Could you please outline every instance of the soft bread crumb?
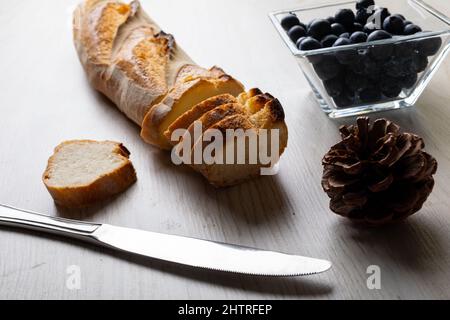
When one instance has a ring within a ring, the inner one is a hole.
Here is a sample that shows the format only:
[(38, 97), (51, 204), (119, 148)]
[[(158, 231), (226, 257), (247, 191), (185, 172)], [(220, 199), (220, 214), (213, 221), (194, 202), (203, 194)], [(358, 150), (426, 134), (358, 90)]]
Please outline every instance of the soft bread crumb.
[(136, 181), (136, 174), (133, 166), (129, 158), (129, 151), (120, 143), (109, 141), (74, 140), (70, 141), (66, 141), (57, 146), (54, 153), (50, 158), (46, 169), (43, 176), (44, 183), (57, 204), (68, 207), (82, 207), (103, 200), (123, 191)]

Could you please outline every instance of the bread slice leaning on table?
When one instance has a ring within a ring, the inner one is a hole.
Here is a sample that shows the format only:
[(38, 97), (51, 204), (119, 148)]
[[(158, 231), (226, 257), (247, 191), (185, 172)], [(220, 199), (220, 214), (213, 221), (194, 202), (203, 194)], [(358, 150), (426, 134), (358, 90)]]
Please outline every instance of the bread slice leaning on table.
[[(195, 64), (192, 60), (176, 43), (173, 36), (164, 32), (142, 9), (138, 0), (127, 4), (111, 0), (85, 0), (77, 8), (74, 14), (74, 41), (80, 61), (93, 87), (108, 97), (129, 118), (141, 127), (141, 136), (145, 142), (169, 151), (175, 143), (170, 138), (175, 129), (188, 129), (192, 122), (199, 119), (205, 113), (227, 103), (236, 103), (238, 99), (256, 92), (252, 90), (246, 93), (243, 85), (218, 67), (206, 69)], [(235, 166), (243, 166), (236, 164), (227, 164), (219, 170), (223, 173), (222, 182), (215, 173), (213, 185), (223, 186), (233, 184), (246, 179), (242, 174), (237, 177), (228, 176), (239, 170), (223, 170)], [(208, 172), (214, 172), (215, 163), (200, 167), (202, 174), (209, 180)], [(280, 127), (285, 128), (283, 112), (283, 120), (279, 116), (276, 121), (270, 122), (276, 129), (282, 123)], [(287, 144), (287, 131), (280, 135), (280, 146)], [(250, 118), (251, 114), (246, 114), (248, 122), (257, 130), (259, 125)], [(230, 125), (230, 129), (235, 128), (237, 122), (233, 122), (234, 126)]]

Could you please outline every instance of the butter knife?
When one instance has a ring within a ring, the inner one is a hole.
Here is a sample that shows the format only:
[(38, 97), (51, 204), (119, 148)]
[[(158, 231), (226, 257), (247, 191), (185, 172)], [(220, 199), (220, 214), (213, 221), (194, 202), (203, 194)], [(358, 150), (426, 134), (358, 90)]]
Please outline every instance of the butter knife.
[(220, 271), (252, 275), (273, 276), (297, 276), (314, 274), (324, 272), (332, 266), (329, 261), (294, 255), (211, 241), (121, 227), (105, 224), (93, 223), (48, 216), (14, 208), (0, 204), (0, 225), (12, 226), (46, 232), (77, 239), (113, 249), (161, 260), (167, 261), (183, 265)]

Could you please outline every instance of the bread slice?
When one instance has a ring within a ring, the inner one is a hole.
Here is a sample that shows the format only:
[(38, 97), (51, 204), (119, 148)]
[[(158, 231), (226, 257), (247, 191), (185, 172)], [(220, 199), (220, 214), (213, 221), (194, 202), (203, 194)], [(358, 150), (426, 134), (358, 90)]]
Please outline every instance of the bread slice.
[[(237, 99), (240, 103), (233, 103), (225, 104), (205, 113), (197, 120), (201, 125), (202, 132), (219, 122), (230, 116), (238, 114), (246, 114), (249, 116), (255, 114), (265, 107), (267, 103), (274, 99), (269, 94), (263, 94), (258, 88), (254, 88), (240, 94)], [(179, 150), (185, 137), (191, 138), (191, 148), (202, 138), (198, 136), (196, 141), (194, 135), (195, 123), (192, 123), (188, 128), (185, 134), (177, 147), (177, 152), (181, 152)]]
[[(225, 137), (226, 129), (240, 129), (253, 131), (259, 142), (261, 129), (266, 129), (268, 134), (267, 147), (271, 146), (271, 130), (278, 130), (278, 150), (270, 150), (269, 155), (276, 151), (279, 157), (282, 155), (287, 147), (288, 137), (288, 130), (284, 120), (285, 115), (282, 107), (278, 100), (274, 98), (269, 94), (257, 94), (257, 91), (246, 93), (245, 97), (240, 97), (243, 102), (247, 99), (245, 108), (247, 112), (235, 114), (227, 117), (217, 122), (204, 131), (203, 135), (208, 134), (208, 130), (215, 129), (221, 131)], [(222, 164), (218, 163), (210, 164), (194, 164), (190, 166), (199, 172), (213, 185), (217, 187), (222, 187), (234, 185), (248, 179), (261, 175), (261, 169), (270, 167), (270, 165), (258, 162), (253, 164), (249, 161), (251, 151), (246, 139), (246, 137), (234, 137), (235, 155), (234, 164)], [(240, 165), (237, 161), (236, 152), (238, 143), (244, 143), (246, 149), (244, 163)], [(197, 140), (192, 148), (192, 153), (198, 148), (203, 151), (208, 144), (202, 137)], [(214, 155), (219, 159), (225, 159), (226, 146), (231, 142), (229, 140), (225, 140), (222, 151)], [(258, 146), (256, 152), (261, 152)]]
[[(244, 106), (238, 103), (228, 103), (217, 107), (209, 111), (204, 114), (196, 121), (189, 126), (185, 135), (189, 135), (190, 137), (194, 137), (195, 122), (198, 122), (201, 126), (202, 132), (216, 123), (230, 116), (238, 114), (244, 114), (247, 112)], [(195, 143), (195, 141), (192, 142)]]
[(175, 130), (180, 129), (188, 129), (191, 124), (195, 121), (199, 119), (203, 114), (221, 105), (229, 103), (237, 103), (237, 99), (233, 96), (229, 94), (222, 94), (205, 100), (201, 102), (188, 111), (183, 114), (174, 121), (168, 128), (164, 133), (165, 137), (173, 144), (174, 144), (180, 141), (171, 141), (172, 134)]
[(109, 141), (73, 140), (63, 142), (55, 148), (54, 153), (49, 159), (47, 167), (43, 175), (43, 181), (54, 200), (59, 205), (71, 208), (84, 207), (105, 199), (122, 192), (137, 180), (135, 170), (129, 158), (130, 153), (121, 143)]
[[(247, 180), (261, 176), (261, 169), (270, 167), (267, 165), (263, 165), (259, 163), (253, 164), (249, 163), (249, 153), (247, 148), (246, 158), (244, 164), (235, 164), (231, 165), (227, 164), (199, 165), (193, 165), (192, 167), (203, 175), (207, 179), (209, 183), (216, 187), (226, 187), (235, 185)], [(246, 118), (241, 115), (236, 115), (226, 119), (221, 123), (216, 124), (213, 128), (222, 129), (230, 129), (230, 122), (238, 124), (237, 129), (245, 123), (247, 126), (241, 129), (245, 129), (255, 130), (257, 135), (257, 129), (250, 123), (248, 118)], [(279, 148), (279, 155), (281, 156), (285, 149), (287, 144), (287, 137), (288, 133), (287, 128), (284, 122), (277, 122), (268, 130), (279, 130), (280, 143)], [(235, 147), (239, 142), (240, 138), (235, 138)], [(221, 153), (224, 154), (226, 149), (224, 148)], [(224, 146), (230, 142), (226, 140)], [(224, 155), (219, 154), (216, 156), (220, 157)]]
[(154, 145), (167, 150), (171, 149), (172, 145), (166, 137), (164, 133), (173, 122), (180, 116), (199, 103), (211, 97), (223, 94), (230, 94), (237, 97), (244, 89), (240, 82), (225, 74), (223, 74), (219, 79), (209, 79), (199, 78), (191, 81), (185, 82), (173, 88), (161, 102), (151, 108), (145, 117), (142, 123), (141, 136), (147, 143)]

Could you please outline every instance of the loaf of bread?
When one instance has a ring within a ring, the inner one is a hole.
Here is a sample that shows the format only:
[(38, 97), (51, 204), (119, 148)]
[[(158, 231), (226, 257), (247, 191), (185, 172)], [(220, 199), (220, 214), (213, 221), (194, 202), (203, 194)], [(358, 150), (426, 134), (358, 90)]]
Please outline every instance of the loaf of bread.
[(54, 153), (49, 159), (47, 167), (43, 175), (43, 181), (54, 200), (57, 204), (65, 207), (74, 208), (84, 207), (99, 201), (107, 199), (125, 190), (136, 181), (136, 175), (135, 170), (129, 158), (129, 151), (120, 143), (109, 141), (73, 140), (64, 142), (59, 145), (55, 148)]
[[(279, 130), (279, 150), (268, 150), (275, 152), (279, 151), (283, 152), (287, 144), (287, 130), (284, 120), (284, 112), (277, 99), (256, 89), (245, 92), (244, 85), (217, 67), (206, 69), (195, 64), (192, 60), (176, 43), (173, 36), (162, 31), (156, 23), (146, 15), (137, 0), (127, 4), (112, 0), (85, 0), (77, 8), (74, 14), (74, 40), (79, 58), (92, 86), (112, 100), (123, 113), (141, 127), (141, 137), (148, 143), (168, 151), (181, 143), (172, 139), (172, 134), (179, 129), (192, 130), (191, 126), (197, 121), (202, 124), (202, 132), (206, 132), (211, 126), (218, 130), (237, 129), (252, 129), (257, 131), (262, 129)], [(252, 164), (251, 168), (241, 164), (202, 164), (189, 164), (205, 176), (211, 183), (217, 186), (231, 185), (257, 175), (256, 173), (263, 164)], [(198, 141), (191, 141), (192, 148)]]

